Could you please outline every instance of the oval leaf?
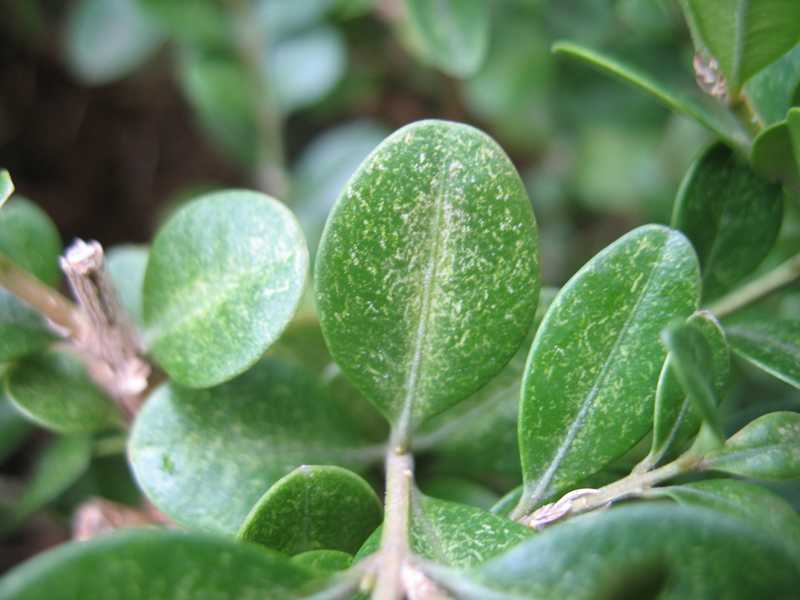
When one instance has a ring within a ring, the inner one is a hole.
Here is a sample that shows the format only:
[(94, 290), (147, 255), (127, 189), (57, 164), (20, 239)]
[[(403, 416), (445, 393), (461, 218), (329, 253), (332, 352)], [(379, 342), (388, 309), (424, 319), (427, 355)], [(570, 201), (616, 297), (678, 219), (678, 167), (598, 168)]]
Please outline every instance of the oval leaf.
[(285, 206), (263, 194), (245, 191), (229, 191), (206, 195), (177, 211), (156, 236), (151, 250), (144, 282), (144, 317), (146, 328), (146, 343), (159, 363), (176, 382), (191, 387), (209, 387), (230, 379), (252, 366), (281, 332), (294, 314), (303, 288), (308, 256), (302, 233), (294, 218)]
[(177, 522), (196, 529), (232, 534), (237, 532), (251, 509), (273, 483), (302, 464), (328, 462), (357, 466), (380, 457), (381, 448), (365, 448), (353, 422), (329, 401), (311, 375), (301, 369), (267, 359), (235, 380), (210, 390), (195, 390), (169, 384), (157, 389), (139, 413), (133, 426), (128, 451), (134, 474), (140, 486), (154, 504)]
[(382, 522), (382, 504), (369, 484), (356, 474), (336, 466), (301, 466), (275, 483), (250, 511), (238, 533), (238, 539), (261, 544), (289, 555), (320, 549), (335, 550), (352, 553), (356, 552), (371, 533)]
[(464, 399), (494, 376), (513, 356), (530, 327), (537, 306), (538, 286), (537, 240), (535, 220), (523, 186), (510, 160), (490, 138), (470, 126), (440, 121), (423, 121), (403, 128), (385, 140), (362, 165), (335, 206), (323, 234), (316, 265), (316, 291), (322, 329), (335, 360), (355, 385), (394, 423), (403, 418), (418, 423)]
[[(782, 120), (761, 131), (754, 141), (750, 158), (754, 170), (764, 177), (774, 181), (779, 181), (790, 187), (800, 186), (800, 139), (792, 135), (788, 120)], [(789, 116), (800, 117), (800, 109), (793, 109), (789, 112)]]
[(570, 486), (603, 468), (638, 442), (651, 427), (653, 403), (659, 373), (666, 353), (658, 338), (661, 330), (675, 317), (687, 318), (697, 307), (699, 291), (699, 267), (689, 242), (681, 233), (652, 224), (634, 230), (595, 256), (563, 287), (546, 314), (531, 347), (523, 383), (519, 429), (520, 448), (526, 492), (520, 511), (529, 510), (546, 495)]
[(800, 320), (792, 320), (772, 318), (755, 320), (741, 319), (725, 325), (725, 329), (735, 353), (742, 358), (794, 387), (800, 388)]

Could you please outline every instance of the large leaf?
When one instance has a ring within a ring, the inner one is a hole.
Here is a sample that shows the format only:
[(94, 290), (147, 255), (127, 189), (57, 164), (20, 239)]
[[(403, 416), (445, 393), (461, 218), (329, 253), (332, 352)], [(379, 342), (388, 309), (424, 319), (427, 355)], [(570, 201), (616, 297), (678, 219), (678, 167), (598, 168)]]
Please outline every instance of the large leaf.
[(794, 0), (685, 0), (683, 5), (697, 41), (719, 62), (719, 66), (726, 78), (729, 91), (735, 94), (747, 80), (800, 42), (800, 5)]
[(217, 600), (288, 600), (299, 597), (298, 590), (315, 577), (311, 572), (280, 555), (257, 547), (211, 536), (162, 531), (126, 531), (84, 542), (74, 542), (60, 546), (21, 565), (0, 580), (0, 600), (77, 600), (97, 600), (113, 598), (117, 600), (171, 600), (194, 598), (207, 598)]
[(301, 295), (308, 263), (308, 254), (299, 225), (285, 206), (265, 195), (246, 191), (229, 191), (209, 194), (189, 204), (172, 216), (155, 238), (150, 252), (144, 284), (144, 317), (147, 328), (146, 341), (157, 361), (176, 382), (192, 387), (209, 387), (230, 379), (252, 366), (282, 331), (293, 315)]
[(652, 224), (630, 232), (594, 257), (560, 290), (539, 328), (530, 351), (522, 388), (519, 436), (526, 495), (523, 508), (531, 509), (543, 496), (574, 484), (602, 468), (634, 446), (650, 429), (657, 381), (666, 353), (658, 338), (661, 331), (675, 317), (687, 318), (697, 307), (699, 292), (699, 266), (688, 240), (679, 232)]
[(750, 478), (768, 480), (800, 479), (800, 413), (782, 411), (766, 414), (751, 422), (731, 437), (722, 448), (708, 453), (703, 460), (702, 468), (722, 471)]
[(106, 255), (106, 267), (113, 283), (121, 305), (134, 325), (140, 327), (144, 324), (143, 311), (143, 287), (148, 255), (148, 248), (144, 246), (125, 245), (111, 248)]
[[(708, 510), (667, 505), (637, 505), (578, 517), (548, 529), (474, 571), (473, 578), (493, 591), (510, 594), (515, 598), (547, 598), (593, 599), (623, 573), (633, 569), (653, 568), (665, 571), (664, 589), (658, 595), (658, 599), (709, 598), (728, 598), (732, 600), (746, 600), (759, 597), (791, 598), (800, 585), (800, 571), (795, 557), (788, 551), (780, 538), (740, 520)], [(460, 594), (458, 598), (477, 598)]]
[(767, 126), (778, 122), (784, 119), (788, 111), (796, 102), (795, 94), (800, 90), (800, 46), (796, 46), (793, 50), (785, 54), (782, 58), (765, 69), (751, 79), (746, 86), (746, 94), (761, 122)]
[(296, 469), (275, 483), (251, 510), (239, 531), (238, 538), (245, 541), (257, 543), (290, 555), (321, 549), (336, 550), (355, 553), (382, 520), (382, 504), (369, 484), (356, 474), (336, 466), (304, 466)]
[(405, 0), (414, 45), (418, 48), (422, 58), (451, 75), (458, 77), (467, 77), (474, 74), (482, 64), (488, 49), (490, 17), (488, 4), (484, 2), (465, 2), (457, 0)]
[(510, 160), (490, 138), (470, 126), (440, 121), (423, 121), (403, 128), (385, 140), (362, 165), (335, 206), (323, 234), (316, 265), (316, 293), (321, 325), (333, 357), (353, 383), (393, 422), (406, 418), (418, 423), (464, 399), (494, 376), (513, 356), (530, 327), (537, 306), (538, 276), (536, 225), (525, 190)]
[(782, 189), (757, 175), (728, 148), (719, 144), (709, 148), (691, 167), (682, 184), (675, 204), (672, 226), (684, 232), (691, 241), (699, 257), (703, 275), (703, 297), (708, 300), (718, 297), (755, 269), (771, 250), (777, 238), (783, 215)]
[(773, 318), (765, 319), (754, 319), (742, 318), (725, 325), (725, 329), (734, 351), (739, 356), (790, 385), (800, 388), (800, 320), (793, 320)]
[(82, 362), (68, 350), (55, 350), (27, 357), (11, 366), (5, 376), (6, 395), (23, 414), (38, 424), (60, 433), (86, 433), (99, 431), (121, 425), (121, 415), (111, 400), (91, 380)]
[(353, 422), (329, 401), (312, 375), (300, 368), (286, 365), (274, 360), (265, 360), (243, 375), (226, 384), (207, 390), (193, 390), (173, 384), (164, 385), (152, 395), (138, 415), (131, 434), (128, 452), (136, 479), (152, 502), (175, 521), (196, 529), (233, 534), (239, 529), (251, 509), (270, 486), (299, 465), (329, 463), (358, 466), (380, 456), (380, 448), (365, 448)]

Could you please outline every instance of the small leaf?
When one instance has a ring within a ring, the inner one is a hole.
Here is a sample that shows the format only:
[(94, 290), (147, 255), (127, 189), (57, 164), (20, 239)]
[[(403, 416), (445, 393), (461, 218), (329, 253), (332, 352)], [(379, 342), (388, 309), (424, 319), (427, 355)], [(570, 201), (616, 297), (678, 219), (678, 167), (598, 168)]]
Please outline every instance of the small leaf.
[(795, 104), (794, 97), (800, 85), (800, 46), (796, 46), (777, 61), (753, 77), (746, 85), (746, 94), (760, 120), (766, 127), (784, 120), (789, 109)]
[(300, 465), (325, 462), (357, 467), (380, 458), (381, 447), (368, 448), (350, 418), (330, 402), (313, 376), (302, 369), (270, 359), (263, 361), (241, 376), (221, 386), (206, 390), (193, 390), (173, 384), (164, 385), (151, 396), (137, 416), (130, 438), (128, 452), (136, 480), (152, 502), (175, 521), (191, 528), (229, 534), (236, 533), (251, 509), (271, 485)]
[(5, 390), (9, 399), (24, 415), (39, 425), (60, 433), (89, 433), (121, 426), (121, 416), (113, 403), (94, 383), (89, 377), (82, 362), (68, 350), (53, 350), (45, 353), (26, 357), (10, 367), (5, 377)]
[(701, 100), (689, 94), (669, 89), (666, 85), (654, 79), (649, 75), (621, 61), (591, 49), (569, 42), (558, 42), (553, 47), (553, 51), (582, 61), (600, 70), (610, 74), (652, 96), (668, 108), (674, 111), (690, 117), (711, 131), (732, 147), (745, 148), (749, 146), (748, 136), (729, 114), (720, 111), (717, 105), (704, 98)]
[(85, 542), (75, 542), (61, 545), (19, 566), (0, 579), (0, 600), (63, 600), (113, 598), (117, 600), (174, 600), (180, 598), (211, 598), (218, 600), (292, 600), (300, 596), (299, 590), (315, 577), (312, 572), (276, 553), (257, 547), (211, 536), (169, 531), (124, 531)]
[(444, 121), (423, 121), (405, 127), (386, 139), (368, 158), (350, 182), (329, 217), (316, 259), (316, 293), (321, 325), (333, 357), (348, 377), (393, 423), (406, 418), (417, 424), (466, 398), (493, 377), (513, 356), (529, 329), (536, 310), (538, 291), (537, 235), (535, 221), (522, 182), (508, 157), (488, 136), (468, 126)]
[(702, 464), (703, 468), (721, 471), (754, 479), (771, 480), (783, 480), (800, 478), (800, 413), (788, 412), (774, 412), (761, 416), (747, 425), (731, 437), (723, 447), (707, 454)]
[(687, 174), (678, 193), (671, 225), (685, 233), (692, 243), (698, 255), (703, 275), (703, 297), (707, 300), (716, 298), (740, 281), (760, 264), (772, 248), (777, 238), (783, 216), (783, 199), (781, 188), (760, 177), (734, 155), (733, 151), (719, 143), (711, 147), (696, 161)]
[(356, 474), (336, 466), (301, 466), (274, 483), (248, 514), (237, 535), (238, 539), (259, 544), (291, 556), (304, 552), (323, 549), (355, 553), (382, 520), (382, 504), (369, 484)]
[(252, 366), (282, 331), (293, 315), (303, 289), (308, 255), (300, 228), (285, 206), (265, 195), (246, 191), (228, 191), (206, 195), (179, 210), (158, 233), (152, 245), (144, 282), (144, 317), (147, 328), (145, 341), (159, 363), (176, 382), (191, 387), (209, 387), (230, 379)]
[(120, 303), (134, 325), (142, 328), (144, 322), (143, 313), (143, 286), (148, 257), (148, 248), (144, 246), (124, 245), (111, 248), (106, 254), (106, 268), (119, 298)]
[(418, 48), (422, 59), (439, 68), (452, 76), (465, 78), (475, 74), (483, 63), (488, 48), (490, 19), (489, 6), (484, 2), (461, 2), (457, 0), (406, 0), (405, 4), (411, 33), (414, 38), (412, 43)]
[(347, 553), (335, 550), (311, 550), (291, 557), (291, 562), (318, 573), (329, 574), (347, 570), (352, 565), (353, 557)]
[(742, 358), (790, 385), (800, 389), (800, 320), (791, 320), (776, 318), (753, 320), (743, 318), (725, 324), (725, 330), (735, 353)]
[[(754, 171), (771, 181), (779, 181), (791, 187), (796, 187), (800, 185), (800, 169), (797, 158), (800, 154), (800, 141), (795, 145), (787, 119), (776, 123), (765, 129), (755, 138), (750, 157)], [(790, 114), (800, 114), (800, 109), (791, 109)]]
[(652, 224), (630, 232), (594, 257), (563, 287), (546, 314), (531, 347), (522, 388), (519, 436), (526, 496), (520, 510), (533, 508), (545, 495), (561, 490), (602, 469), (637, 443), (650, 430), (657, 381), (666, 353), (658, 338), (661, 330), (675, 317), (687, 318), (697, 307), (699, 292), (699, 266), (688, 240), (679, 232)]
[(735, 95), (746, 81), (800, 42), (800, 5), (794, 0), (759, 0), (754, 2), (749, 0), (686, 0), (683, 5), (697, 40), (718, 62), (727, 80), (728, 89)]
[(4, 205), (14, 192), (14, 185), (9, 173), (7, 170), (3, 169), (0, 172), (0, 209)]

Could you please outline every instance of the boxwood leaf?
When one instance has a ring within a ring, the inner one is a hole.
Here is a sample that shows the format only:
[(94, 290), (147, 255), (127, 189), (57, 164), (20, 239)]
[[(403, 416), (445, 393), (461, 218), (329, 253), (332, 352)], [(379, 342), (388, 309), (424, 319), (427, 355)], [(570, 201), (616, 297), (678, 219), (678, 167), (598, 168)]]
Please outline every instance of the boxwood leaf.
[(151, 249), (144, 281), (144, 318), (146, 326), (146, 342), (158, 362), (176, 382), (191, 387), (209, 387), (230, 379), (252, 366), (282, 331), (293, 315), (301, 295), (308, 263), (308, 253), (299, 225), (285, 206), (263, 194), (247, 191), (227, 191), (205, 195), (176, 212), (156, 236)]
[(484, 2), (461, 2), (457, 0), (406, 0), (405, 4), (413, 42), (419, 49), (422, 59), (436, 66), (452, 76), (464, 78), (473, 75), (480, 67), (484, 60), (488, 48), (490, 17), (488, 4)]
[(143, 287), (148, 255), (148, 248), (144, 246), (125, 245), (111, 248), (106, 254), (106, 267), (113, 283), (122, 307), (130, 318), (133, 324), (139, 327), (143, 327)]
[(758, 116), (762, 124), (768, 126), (783, 120), (789, 109), (793, 106), (796, 93), (800, 84), (800, 46), (796, 46), (777, 61), (753, 77), (746, 85), (746, 94), (754, 110)]
[(771, 480), (800, 479), (800, 413), (781, 411), (764, 415), (754, 420), (736, 433), (722, 447), (707, 454), (702, 464), (703, 468), (716, 470), (756, 479)]
[(313, 573), (283, 556), (251, 545), (206, 535), (154, 530), (150, 531), (123, 531), (89, 541), (64, 544), (21, 565), (0, 579), (0, 600), (72, 600), (79, 598), (90, 600), (113, 597), (117, 600), (173, 600), (179, 598), (213, 598), (219, 600), (290, 600), (301, 595), (298, 590), (314, 578)]
[(710, 101), (702, 100), (682, 91), (672, 90), (666, 85), (656, 80), (649, 75), (622, 61), (599, 52), (571, 42), (562, 41), (553, 45), (553, 51), (582, 61), (627, 83), (652, 96), (668, 108), (691, 118), (717, 135), (730, 146), (742, 148), (750, 147), (747, 135), (731, 116), (725, 112), (720, 112), (719, 108)]
[(477, 507), (488, 511), (499, 499), (498, 495), (486, 487), (468, 479), (445, 476), (441, 476), (422, 481), (419, 486), (426, 495), (443, 500)]
[[(791, 133), (788, 120), (784, 119), (762, 130), (754, 141), (750, 157), (753, 168), (756, 172), (772, 181), (779, 181), (791, 187), (798, 187), (800, 180), (800, 169), (798, 162), (800, 155), (800, 140), (795, 140)], [(800, 116), (800, 109), (791, 109), (788, 114)]]
[(68, 350), (53, 350), (27, 357), (10, 366), (5, 376), (5, 391), (8, 398), (24, 415), (39, 425), (60, 433), (87, 433), (104, 430), (121, 425), (121, 415), (111, 400), (91, 380), (82, 362)]
[(529, 329), (536, 310), (538, 293), (537, 230), (532, 210), (520, 178), (507, 156), (487, 135), (469, 126), (441, 121), (422, 121), (403, 128), (385, 140), (359, 168), (331, 213), (320, 244), (315, 272), (317, 301), (322, 329), (332, 354), (347, 376), (393, 423), (405, 418), (417, 423), (461, 401), (492, 378), (512, 357)]
[(472, 578), (492, 590), (521, 598), (568, 598), (576, 600), (597, 598), (597, 591), (605, 588), (632, 566), (656, 565), (665, 569), (668, 583), (657, 597), (665, 599), (722, 597), (742, 600), (759, 597), (792, 597), (800, 583), (797, 561), (782, 541), (761, 528), (710, 510), (669, 505), (639, 504), (581, 516), (551, 527), (484, 565), (472, 571)]
[(237, 532), (251, 509), (272, 484), (301, 464), (329, 462), (358, 467), (381, 456), (381, 448), (366, 448), (353, 422), (327, 400), (319, 383), (303, 369), (270, 359), (263, 361), (243, 375), (223, 385), (208, 390), (194, 390), (174, 384), (166, 384), (154, 392), (136, 418), (129, 442), (128, 452), (135, 478), (150, 500), (161, 510), (180, 524), (196, 529), (232, 534)]
[(239, 539), (260, 544), (289, 555), (320, 549), (336, 550), (352, 553), (356, 552), (371, 533), (382, 521), (382, 504), (369, 484), (356, 474), (337, 466), (304, 466), (296, 469), (272, 485), (248, 514), (237, 535)]
[(783, 215), (783, 196), (780, 186), (769, 182), (752, 171), (749, 166), (739, 160), (729, 148), (720, 143), (711, 147), (695, 162), (686, 175), (677, 196), (671, 225), (684, 232), (691, 241), (699, 257), (703, 275), (703, 297), (708, 300), (718, 297), (755, 269), (771, 250), (777, 238)]
[(291, 562), (316, 572), (328, 574), (346, 570), (352, 565), (353, 556), (344, 552), (336, 550), (311, 550), (296, 555), (291, 558)]
[(14, 185), (9, 173), (5, 168), (0, 171), (0, 209), (14, 192)]
[(783, 381), (800, 389), (800, 320), (792, 320), (776, 318), (754, 320), (743, 318), (725, 324), (725, 329), (733, 349), (737, 355)]
[(653, 403), (659, 373), (666, 353), (658, 338), (661, 330), (675, 317), (687, 318), (697, 307), (699, 292), (699, 267), (690, 243), (681, 233), (659, 225), (648, 225), (628, 233), (589, 261), (561, 290), (548, 310), (532, 344), (523, 381), (519, 428), (520, 449), (526, 493), (520, 511), (530, 510), (544, 495), (572, 485), (601, 469), (635, 445), (651, 428)]
[(755, 3), (748, 0), (686, 0), (683, 5), (697, 40), (719, 62), (719, 66), (726, 78), (729, 91), (735, 95), (747, 80), (800, 42), (800, 5), (794, 0), (759, 0)]

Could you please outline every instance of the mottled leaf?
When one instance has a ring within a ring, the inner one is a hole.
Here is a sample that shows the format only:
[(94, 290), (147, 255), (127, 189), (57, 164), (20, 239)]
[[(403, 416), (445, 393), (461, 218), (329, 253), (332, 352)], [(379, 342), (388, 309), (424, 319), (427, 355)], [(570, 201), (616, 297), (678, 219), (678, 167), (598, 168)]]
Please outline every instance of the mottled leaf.
[(0, 209), (14, 192), (14, 185), (9, 173), (7, 170), (3, 169), (0, 172)]
[(148, 256), (148, 248), (144, 246), (125, 245), (111, 248), (106, 252), (106, 268), (113, 283), (122, 307), (135, 326), (142, 327), (144, 322), (143, 313), (143, 288)]
[(703, 299), (715, 299), (740, 281), (760, 264), (772, 248), (777, 238), (783, 215), (783, 198), (781, 188), (757, 175), (726, 146), (718, 144), (709, 148), (691, 167), (680, 188), (673, 213), (672, 226), (685, 233), (692, 243), (699, 257), (703, 276)]
[(0, 600), (76, 600), (98, 600), (112, 597), (116, 600), (182, 600), (205, 598), (220, 600), (292, 600), (300, 596), (299, 589), (313, 579), (312, 572), (276, 553), (257, 547), (211, 536), (170, 531), (125, 531), (86, 542), (77, 542), (61, 545), (21, 565), (0, 579)]
[(232, 534), (238, 530), (253, 506), (271, 485), (300, 465), (326, 462), (356, 467), (380, 457), (381, 448), (366, 448), (353, 422), (330, 402), (312, 375), (302, 369), (270, 359), (261, 362), (243, 375), (221, 386), (205, 390), (194, 390), (170, 384), (161, 387), (150, 397), (136, 418), (129, 443), (128, 453), (137, 481), (150, 500), (161, 510), (180, 524), (196, 529)]
[(751, 422), (731, 437), (722, 448), (708, 453), (703, 460), (702, 468), (721, 471), (755, 479), (770, 480), (800, 479), (800, 413), (782, 411), (766, 414)]
[(725, 324), (725, 330), (735, 353), (744, 359), (770, 374), (795, 387), (800, 388), (800, 320), (792, 320), (776, 318), (762, 319), (751, 319), (743, 318)]
[(238, 533), (238, 539), (259, 544), (290, 555), (321, 549), (336, 550), (352, 553), (356, 552), (371, 533), (382, 521), (382, 504), (369, 484), (356, 474), (336, 466), (304, 466), (296, 469), (272, 485), (248, 514)]
[(594, 257), (563, 287), (546, 314), (531, 347), (523, 383), (519, 429), (521, 456), (526, 492), (520, 511), (532, 509), (545, 495), (571, 485), (603, 468), (637, 443), (651, 427), (653, 404), (658, 378), (666, 353), (658, 338), (662, 329), (676, 317), (687, 318), (697, 307), (699, 292), (699, 266), (688, 240), (679, 232), (652, 224), (630, 232)]
[(144, 282), (144, 316), (146, 327), (146, 343), (157, 361), (176, 382), (190, 387), (209, 387), (230, 379), (252, 366), (282, 331), (293, 315), (301, 295), (308, 263), (308, 254), (299, 225), (285, 206), (265, 195), (247, 191), (228, 191), (206, 195), (184, 207), (174, 214), (156, 236), (151, 249)]
[(796, 46), (777, 61), (753, 77), (747, 84), (745, 90), (748, 98), (760, 122), (766, 126), (772, 125), (785, 119), (788, 110), (793, 106), (795, 95), (800, 85), (800, 46)]
[(323, 234), (316, 265), (316, 292), (321, 325), (332, 355), (348, 377), (393, 423), (405, 418), (418, 423), (464, 399), (494, 376), (512, 358), (530, 327), (536, 309), (538, 292), (537, 234), (530, 204), (516, 170), (501, 149), (482, 132), (464, 125), (440, 121), (423, 121), (403, 128), (385, 140), (362, 165), (335, 206)]
[(352, 555), (336, 550), (311, 550), (296, 555), (291, 558), (291, 562), (313, 571), (326, 574), (330, 574), (345, 570), (351, 567), (353, 559)]

